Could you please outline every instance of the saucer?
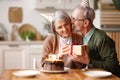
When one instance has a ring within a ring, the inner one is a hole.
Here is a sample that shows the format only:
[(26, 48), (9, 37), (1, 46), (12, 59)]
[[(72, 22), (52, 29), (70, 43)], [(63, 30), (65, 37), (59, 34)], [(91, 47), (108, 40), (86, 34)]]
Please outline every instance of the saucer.
[(99, 78), (103, 77), (107, 77), (112, 75), (112, 73), (107, 71), (86, 71), (83, 73), (87, 75), (87, 76)]
[(40, 73), (39, 71), (35, 70), (18, 70), (20, 71), (15, 71), (12, 73), (14, 76), (23, 77), (31, 77), (36, 75)]

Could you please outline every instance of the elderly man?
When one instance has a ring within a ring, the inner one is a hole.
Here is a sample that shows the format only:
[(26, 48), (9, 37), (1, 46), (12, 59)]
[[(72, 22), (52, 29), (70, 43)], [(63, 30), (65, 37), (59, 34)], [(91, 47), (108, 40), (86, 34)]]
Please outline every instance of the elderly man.
[(78, 56), (74, 54), (75, 55), (71, 55), (72, 59), (74, 60), (88, 65), (89, 68), (101, 68), (111, 72), (116, 75), (120, 77), (120, 68), (119, 63), (117, 59), (117, 56), (115, 48), (115, 44), (113, 40), (108, 36), (107, 36), (105, 32), (94, 27), (96, 26), (93, 25), (93, 21), (95, 17), (95, 13), (93, 9), (89, 7), (89, 4), (84, 2), (82, 2), (80, 6), (79, 6), (73, 11), (72, 18), (73, 29), (78, 32), (80, 32), (83, 36), (83, 42), (84, 44), (89, 46), (89, 54), (85, 53), (81, 56)]

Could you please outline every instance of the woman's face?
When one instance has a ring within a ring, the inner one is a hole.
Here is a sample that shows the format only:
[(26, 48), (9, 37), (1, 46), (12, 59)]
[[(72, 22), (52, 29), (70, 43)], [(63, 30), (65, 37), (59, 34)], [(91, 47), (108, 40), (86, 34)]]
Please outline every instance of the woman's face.
[(71, 23), (66, 23), (64, 20), (60, 19), (56, 20), (55, 20), (54, 24), (55, 28), (55, 30), (61, 37), (65, 38), (69, 37), (70, 33), (71, 33), (70, 24)]

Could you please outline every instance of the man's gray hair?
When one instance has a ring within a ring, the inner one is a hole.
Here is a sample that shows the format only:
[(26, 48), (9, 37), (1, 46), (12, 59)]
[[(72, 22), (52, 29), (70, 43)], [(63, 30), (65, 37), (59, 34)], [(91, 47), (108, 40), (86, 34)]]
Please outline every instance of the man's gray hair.
[(95, 17), (95, 13), (94, 9), (93, 9), (89, 7), (85, 7), (80, 5), (75, 8), (81, 9), (85, 11), (84, 16), (84, 18), (89, 20), (91, 23), (92, 24)]

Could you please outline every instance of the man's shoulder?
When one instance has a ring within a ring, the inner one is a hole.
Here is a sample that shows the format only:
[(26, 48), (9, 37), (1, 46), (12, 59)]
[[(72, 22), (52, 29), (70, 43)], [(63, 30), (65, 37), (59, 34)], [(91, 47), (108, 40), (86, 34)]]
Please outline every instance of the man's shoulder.
[(102, 41), (105, 40), (112, 42), (114, 42), (107, 34), (105, 31), (101, 30), (96, 28), (94, 34), (93, 33), (94, 39), (98, 40), (98, 38), (100, 42), (102, 39)]
[(98, 36), (99, 37), (106, 37), (107, 36), (106, 32), (100, 29), (96, 28), (95, 29), (94, 35)]

